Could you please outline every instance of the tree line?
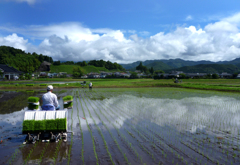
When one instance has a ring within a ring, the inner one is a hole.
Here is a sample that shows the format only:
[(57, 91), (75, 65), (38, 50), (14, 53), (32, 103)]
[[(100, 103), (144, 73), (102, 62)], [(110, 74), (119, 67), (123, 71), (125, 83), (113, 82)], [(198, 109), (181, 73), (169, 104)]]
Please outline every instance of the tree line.
[(27, 53), (23, 51), (20, 49), (16, 49), (12, 47), (6, 46), (0, 46), (0, 64), (5, 64), (9, 66), (11, 66), (23, 72), (27, 73), (31, 73), (37, 70), (40, 66), (43, 61), (47, 61), (48, 62), (53, 63), (53, 58), (45, 55), (34, 53), (36, 52), (31, 53)]
[(109, 61), (99, 60), (92, 60), (87, 63), (86, 61), (78, 62), (68, 61), (64, 62), (56, 61), (53, 62), (53, 65), (78, 65), (82, 67), (89, 65), (91, 65), (97, 67), (104, 67), (109, 70), (116, 70), (125, 71), (125, 69), (119, 64), (115, 62), (113, 63)]

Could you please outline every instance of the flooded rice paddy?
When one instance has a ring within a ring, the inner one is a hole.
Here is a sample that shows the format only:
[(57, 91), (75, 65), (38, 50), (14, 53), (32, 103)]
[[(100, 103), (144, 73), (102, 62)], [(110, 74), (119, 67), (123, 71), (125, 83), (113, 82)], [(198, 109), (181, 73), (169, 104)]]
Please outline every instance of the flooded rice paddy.
[(53, 91), (57, 94), (61, 106), (63, 106), (62, 97), (70, 94), (74, 96), (74, 108), (69, 110), (68, 117), (68, 131), (74, 132), (74, 134), (68, 134), (68, 140), (66, 143), (61, 141), (57, 143), (44, 143), (40, 142), (33, 144), (22, 145), (26, 135), (21, 134), (24, 112), (27, 108), (27, 98), (30, 96), (36, 96), (40, 97), (46, 91), (0, 91), (0, 135), (1, 139), (0, 150), (0, 164), (105, 164), (164, 164), (168, 165), (195, 164), (240, 164), (240, 98), (238, 93), (215, 92), (170, 88), (113, 89), (94, 89), (91, 91), (85, 88), (77, 89), (61, 89)]

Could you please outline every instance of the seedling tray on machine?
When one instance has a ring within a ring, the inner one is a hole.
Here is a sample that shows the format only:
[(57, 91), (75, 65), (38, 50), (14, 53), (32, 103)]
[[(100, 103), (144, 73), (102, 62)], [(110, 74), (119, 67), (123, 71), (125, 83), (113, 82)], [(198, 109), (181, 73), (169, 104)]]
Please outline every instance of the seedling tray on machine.
[(67, 132), (67, 126), (68, 122), (67, 120), (68, 112), (67, 110), (49, 111), (34, 111), (28, 110), (30, 111), (26, 111), (24, 117), (22, 133), (25, 134), (29, 133), (32, 134), (42, 132), (53, 132), (51, 133), (60, 132)]
[(73, 96), (69, 95), (64, 97), (63, 96), (64, 108), (64, 109), (67, 108), (68, 109), (73, 107)]

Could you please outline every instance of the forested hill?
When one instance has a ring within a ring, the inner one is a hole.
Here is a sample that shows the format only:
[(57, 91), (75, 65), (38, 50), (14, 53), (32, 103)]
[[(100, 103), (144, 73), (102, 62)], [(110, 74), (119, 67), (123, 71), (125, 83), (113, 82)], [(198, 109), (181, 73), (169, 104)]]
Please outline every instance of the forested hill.
[[(141, 63), (149, 69), (150, 69), (152, 66), (154, 70), (162, 70), (167, 71), (172, 69), (177, 70), (179, 70), (189, 68), (196, 68), (203, 67), (202, 70), (206, 70), (203, 68), (207, 68), (210, 66), (214, 66), (215, 70), (218, 68), (220, 69), (219, 72), (223, 70), (222, 69), (219, 68), (225, 68), (224, 70), (228, 70), (227, 68), (230, 68), (230, 72), (232, 70), (237, 70), (233, 68), (235, 66), (238, 68), (240, 68), (240, 58), (237, 58), (231, 61), (221, 61), (217, 62), (207, 61), (190, 61), (179, 59), (160, 60), (147, 60)], [(141, 61), (137, 61), (129, 64), (120, 64), (126, 69), (131, 70), (135, 70), (137, 65), (139, 65)], [(198, 66), (196, 67), (189, 67), (191, 66)], [(212, 64), (217, 64), (215, 65), (210, 65)]]
[(230, 73), (238, 73), (240, 72), (240, 68), (235, 65), (231, 64), (198, 64), (200, 65), (191, 66), (187, 66), (181, 67), (176, 69), (166, 70), (166, 72), (170, 72), (174, 70), (184, 71), (182, 72), (186, 73), (221, 73), (225, 72)]
[(40, 54), (40, 55), (34, 52), (35, 53), (27, 53), (23, 51), (20, 49), (16, 49), (12, 47), (6, 46), (0, 46), (0, 64), (6, 64), (15, 68), (26, 73), (30, 73), (33, 72), (38, 69), (42, 62), (45, 61), (52, 63), (53, 63), (53, 61), (52, 57), (47, 56)]

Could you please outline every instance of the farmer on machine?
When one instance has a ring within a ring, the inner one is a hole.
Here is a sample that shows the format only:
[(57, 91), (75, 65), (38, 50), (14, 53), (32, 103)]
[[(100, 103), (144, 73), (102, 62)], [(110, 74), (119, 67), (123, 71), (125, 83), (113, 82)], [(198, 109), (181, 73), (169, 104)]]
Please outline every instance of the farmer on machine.
[(42, 97), (41, 102), (42, 100), (42, 110), (58, 110), (60, 109), (60, 105), (58, 103), (57, 97), (56, 95), (52, 93), (53, 89), (53, 86), (51, 85), (50, 84), (47, 88), (47, 93), (45, 93)]

